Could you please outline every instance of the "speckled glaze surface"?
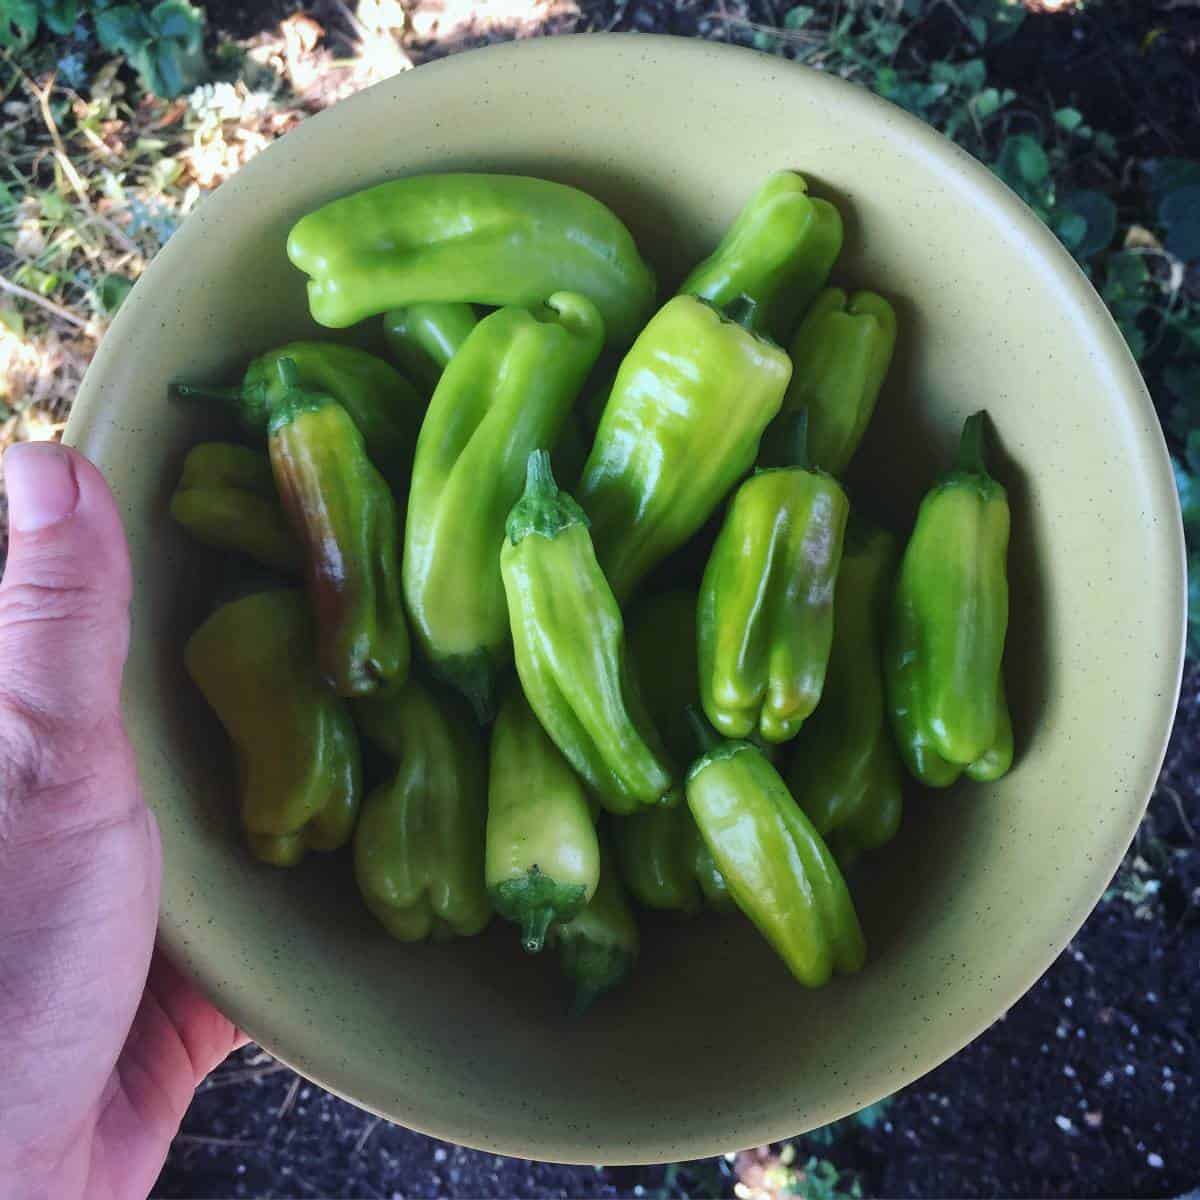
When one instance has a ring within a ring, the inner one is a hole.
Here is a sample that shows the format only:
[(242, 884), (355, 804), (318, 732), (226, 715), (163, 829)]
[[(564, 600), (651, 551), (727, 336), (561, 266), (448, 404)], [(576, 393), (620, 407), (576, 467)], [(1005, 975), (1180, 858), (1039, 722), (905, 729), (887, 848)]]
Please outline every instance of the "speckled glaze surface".
[[(160, 819), (165, 848), (162, 937), (215, 1001), (268, 1049), (320, 1083), (396, 1121), (457, 1142), (523, 1157), (605, 1164), (690, 1158), (798, 1134), (896, 1090), (956, 1051), (1008, 1008), (1050, 963), (1092, 908), (1129, 842), (1157, 773), (1179, 686), (1184, 606), (1182, 537), (1174, 488), (1158, 423), (1132, 360), (1094, 291), (1039, 221), (970, 157), (900, 111), (847, 84), (753, 52), (689, 41), (621, 35), (531, 41), (462, 55), (393, 79), (302, 125), (200, 205), (133, 290), (87, 375), (66, 436), (99, 464), (117, 493), (132, 545), (136, 584), (125, 706), (147, 796)], [(187, 544), (165, 511), (186, 448), (222, 427), (165, 397), (168, 381), (231, 379), (254, 352), (311, 331), (302, 280), (283, 253), (290, 223), (323, 201), (395, 175), (447, 168), (536, 173), (585, 187), (616, 208), (669, 288), (710, 246), (765, 173), (795, 167), (843, 209), (848, 232), (839, 278), (889, 294), (902, 321), (899, 355), (856, 471), (858, 496), (902, 529), (970, 411), (988, 408), (1000, 443), (995, 465), (1014, 502), (1009, 674), (1020, 761), (1001, 784), (912, 798), (898, 843), (865, 861), (852, 880), (871, 948), (867, 970), (815, 994), (799, 990), (755, 933), (739, 921), (645, 922), (642, 958), (630, 984), (579, 1022), (567, 1019), (555, 961), (527, 959), (508, 927), (464, 945), (404, 947), (390, 941), (358, 902), (347, 854), (314, 858), (290, 873), (252, 864), (237, 840), (229, 760), (218, 728), (182, 672), (180, 647), (220, 590), (218, 560)]]

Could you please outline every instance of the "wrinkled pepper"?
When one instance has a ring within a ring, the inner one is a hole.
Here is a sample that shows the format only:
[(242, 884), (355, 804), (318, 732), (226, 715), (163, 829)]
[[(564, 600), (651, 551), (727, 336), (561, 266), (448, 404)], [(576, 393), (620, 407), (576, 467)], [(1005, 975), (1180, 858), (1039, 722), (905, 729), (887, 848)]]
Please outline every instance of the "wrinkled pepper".
[(477, 323), (476, 313), (470, 305), (463, 303), (415, 303), (407, 307), (394, 309), (384, 314), (384, 335), (390, 354), (407, 377), (415, 381), (427, 396), (432, 394), (448, 362), (461, 347)]
[(294, 265), (310, 276), (308, 291), (311, 315), (320, 325), (339, 328), (393, 308), (429, 301), (535, 307), (557, 291), (584, 293), (600, 310), (609, 342), (628, 346), (644, 322), (655, 297), (655, 276), (640, 256), (630, 232), (609, 208), (580, 190), (551, 181), (512, 175), (457, 173), (414, 176), (383, 183), (332, 202), (302, 218), (289, 233), (286, 252)]
[(181, 476), (170, 503), (171, 516), (198, 541), (215, 548), (239, 552), (266, 566), (288, 573), (300, 573), (304, 560), (303, 551), (279, 503), (269, 460), (263, 454), (233, 443), (211, 442), (195, 445), (185, 459)]
[(896, 316), (889, 302), (874, 293), (861, 291), (849, 296), (838, 288), (828, 288), (819, 295), (799, 327), (789, 350), (794, 369), (781, 411), (764, 438), (763, 448), (768, 454), (779, 436), (786, 437), (789, 417), (803, 410), (808, 415), (808, 451), (811, 464), (839, 477), (844, 472), (866, 432), (893, 355), (897, 330)]
[(252, 855), (278, 867), (297, 864), (309, 849), (328, 851), (342, 846), (350, 837), (360, 801), (361, 778), (359, 745), (351, 718), (343, 703), (322, 683), (314, 660), (312, 619), (305, 598), (299, 590), (284, 589), (252, 594), (221, 607), (190, 637), (185, 650), (185, 667), (226, 729), (236, 755), (240, 817)]
[(907, 767), (916, 779), (932, 787), (950, 786), (964, 770), (979, 781), (1000, 778), (1012, 764), (1012, 732), (1001, 671), (1008, 616), (1006, 561), (1011, 517), (1005, 488), (988, 474), (984, 460), (984, 413), (976, 413), (964, 425), (957, 464), (924, 498), (903, 558), (892, 607), (890, 635), (885, 662), (888, 701), (895, 739)]
[(844, 491), (833, 477), (805, 466), (803, 414), (795, 427), (794, 466), (762, 469), (740, 486), (731, 503), (703, 576), (697, 617), (700, 691), (706, 716), (725, 737), (744, 738), (756, 730), (766, 741), (778, 743), (792, 739), (820, 701), (832, 641), (834, 595), (849, 507)]
[(861, 852), (882, 846), (897, 833), (902, 810), (902, 769), (888, 728), (883, 685), (883, 643), (898, 555), (895, 537), (852, 516), (848, 526), (836, 588), (833, 642), (821, 702), (794, 742), (794, 755), (786, 778), (792, 794), (841, 863), (845, 866)]
[(639, 936), (636, 922), (622, 888), (610, 847), (602, 842), (599, 881), (592, 899), (573, 920), (557, 927), (555, 940), (563, 972), (574, 985), (574, 996), (570, 1011), (577, 1016), (583, 1013), (602, 995), (622, 982), (631, 970), (639, 951)]
[(674, 297), (651, 319), (620, 365), (580, 482), (577, 498), (590, 520), (597, 556), (618, 600), (624, 603), (649, 570), (699, 530), (736, 481), (753, 465), (763, 431), (779, 409), (792, 370), (785, 352), (694, 296)]
[(363, 435), (342, 406), (326, 395), (302, 390), (290, 359), (281, 360), (277, 369), (286, 389), (274, 405), (269, 432), (271, 462), (283, 507), (307, 552), (306, 576), (318, 628), (318, 660), (326, 680), (341, 695), (358, 696), (404, 680), (409, 667), (409, 646), (401, 588), (396, 504), (387, 484), (366, 455)]
[(362, 350), (329, 342), (297, 341), (260, 355), (247, 368), (241, 386), (233, 389), (208, 389), (179, 384), (174, 388), (180, 396), (217, 399), (230, 407), (247, 433), (256, 438), (266, 438), (275, 408), (289, 390), (280, 377), (279, 364), (285, 358), (294, 362), (298, 387), (330, 396), (345, 409), (363, 435), (368, 454), (390, 485), (399, 492), (406, 490), (424, 404), (410, 383), (386, 362)]
[(697, 827), (689, 809), (682, 804), (672, 808), (657, 808), (641, 811), (615, 821), (614, 835), (622, 877), (628, 889), (638, 902), (647, 908), (675, 911), (691, 915), (706, 907), (718, 911), (728, 911), (734, 907), (727, 885)]
[(415, 632), (435, 671), (468, 696), (482, 724), (493, 716), (496, 678), (510, 656), (509, 619), (500, 572), (500, 548), (509, 512), (521, 495), (528, 457), (534, 449), (553, 446), (603, 342), (602, 320), (595, 306), (581, 295), (558, 293), (534, 310), (512, 307), (499, 310), (480, 322), (447, 368), (432, 398), (419, 438), (408, 505), (403, 562), (404, 593)]
[(798, 981), (809, 987), (823, 986), (835, 971), (849, 973), (860, 970), (865, 958), (865, 944), (853, 902), (833, 855), (789, 793), (785, 783), (764, 755), (750, 743), (717, 740), (701, 719), (708, 746), (688, 771), (686, 790), (688, 805), (735, 902), (775, 949)]
[(693, 269), (679, 289), (724, 307), (744, 294), (756, 303), (753, 328), (781, 342), (791, 335), (802, 314), (825, 283), (843, 244), (843, 225), (839, 212), (831, 203), (808, 196), (808, 184), (800, 174), (785, 170), (772, 173), (746, 204), (713, 253)]
[(367, 796), (353, 842), (356, 882), (369, 909), (395, 938), (404, 941), (474, 936), (485, 928), (492, 914), (484, 882), (484, 833), (486, 817), (486, 785), (483, 760), (471, 724), (449, 696), (437, 696), (411, 677), (403, 687), (354, 703), (355, 717), (367, 736), (398, 762), (394, 776)]
[(582, 783), (545, 732), (519, 688), (514, 688), (500, 709), (492, 732), (489, 770), (486, 857), (486, 880), (493, 907), (504, 918), (521, 926), (523, 947), (532, 954), (541, 951), (549, 927), (573, 919), (595, 893), (599, 874), (599, 847), (594, 823)]
[(548, 734), (605, 807), (618, 814), (634, 811), (639, 805), (676, 802), (674, 773), (658, 734), (647, 715), (627, 652), (622, 615), (593, 550), (584, 513), (571, 497), (557, 488), (546, 451), (530, 454), (525, 491), (508, 518), (501, 563), (518, 674), (527, 699)]

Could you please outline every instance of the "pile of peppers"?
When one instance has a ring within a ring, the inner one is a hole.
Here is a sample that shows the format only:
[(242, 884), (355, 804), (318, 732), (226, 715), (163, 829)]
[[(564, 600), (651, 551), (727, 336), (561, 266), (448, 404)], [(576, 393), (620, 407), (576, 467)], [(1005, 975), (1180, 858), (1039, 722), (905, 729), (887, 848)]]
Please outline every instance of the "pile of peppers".
[(349, 852), (365, 909), (385, 934), (404, 942), (478, 936), (498, 914), (531, 954), (553, 947), (581, 1011), (628, 975), (639, 951), (639, 910), (662, 922), (708, 913), (752, 923), (800, 984), (815, 988), (863, 966), (867, 947), (847, 878), (900, 830), (906, 787), (996, 781), (1011, 768), (1015, 747), (1003, 676), (1010, 514), (1005, 488), (987, 471), (985, 413), (966, 418), (957, 459), (925, 496), (910, 532), (874, 523), (845, 478), (884, 388), (899, 329), (884, 297), (828, 285), (842, 246), (842, 217), (795, 172), (776, 171), (751, 198), (710, 254), (665, 296), (625, 224), (600, 200), (557, 182), (508, 175), (446, 174), (397, 179), (332, 202), (296, 223), (286, 253), (307, 279), (312, 319), (329, 330), (358, 325), (354, 346), (322, 337), (265, 349), (234, 386), (176, 385), (177, 396), (230, 414), (229, 439), (196, 444), (184, 460), (169, 512), (190, 536), (236, 563), (240, 595), (217, 608), (186, 643), (185, 667), (229, 736), (245, 846), (258, 863), (293, 868), (311, 853)]

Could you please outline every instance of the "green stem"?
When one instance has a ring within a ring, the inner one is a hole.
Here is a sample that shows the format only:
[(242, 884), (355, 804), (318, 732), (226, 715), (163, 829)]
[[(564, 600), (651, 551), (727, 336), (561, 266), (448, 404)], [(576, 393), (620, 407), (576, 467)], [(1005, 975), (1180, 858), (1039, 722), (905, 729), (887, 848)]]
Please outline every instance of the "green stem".
[(533, 532), (551, 540), (564, 530), (574, 525), (588, 526), (587, 517), (572, 497), (558, 488), (553, 473), (549, 451), (542, 449), (532, 451), (527, 461), (527, 474), (524, 492), (509, 514), (506, 524), (506, 533), (513, 546)]
[(722, 311), (725, 318), (752, 333), (756, 332), (755, 325), (758, 307), (758, 303), (746, 293), (742, 293), (724, 307)]
[(812, 470), (808, 450), (809, 438), (809, 420), (807, 407), (779, 416), (763, 442), (763, 448), (760, 458), (762, 469), (789, 469)]
[(685, 714), (698, 750), (697, 757), (704, 755), (718, 746), (722, 741), (700, 710), (694, 705), (688, 705), (685, 710)]
[(961, 473), (983, 475), (987, 474), (984, 454), (987, 413), (984, 409), (967, 418), (964, 424), (956, 464), (956, 471)]
[(181, 398), (191, 400), (213, 400), (235, 405), (240, 405), (244, 399), (243, 390), (239, 388), (211, 388), (180, 383), (176, 383), (171, 386), (172, 393)]
[(550, 454), (547, 450), (539, 449), (531, 452), (527, 461), (527, 475), (523, 498), (546, 500), (552, 500), (557, 497), (559, 490), (553, 472)]
[(298, 369), (294, 360), (289, 357), (283, 357), (277, 361), (277, 371), (279, 379), (284, 388), (291, 390), (300, 388), (300, 378)]
[(547, 903), (530, 910), (522, 923), (522, 945), (527, 953), (539, 953), (543, 949), (547, 934), (556, 914), (554, 906)]

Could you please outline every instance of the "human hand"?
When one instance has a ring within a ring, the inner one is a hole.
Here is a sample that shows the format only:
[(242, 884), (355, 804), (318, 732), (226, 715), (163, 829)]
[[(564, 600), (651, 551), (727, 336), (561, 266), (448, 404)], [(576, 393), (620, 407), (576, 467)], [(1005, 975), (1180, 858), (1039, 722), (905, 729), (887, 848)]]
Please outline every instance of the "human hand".
[(148, 1194), (198, 1082), (244, 1039), (154, 948), (161, 869), (158, 829), (142, 798), (119, 707), (120, 680), (129, 640), (130, 564), (120, 519), (103, 477), (84, 457), (61, 446), (41, 443), (15, 446), (4, 457), (10, 516), (10, 550), (0, 589), (0, 1177), (11, 1200), (138, 1200)]

